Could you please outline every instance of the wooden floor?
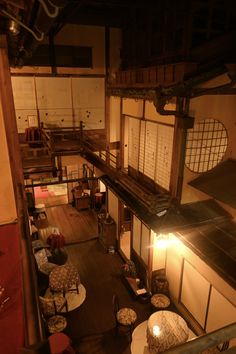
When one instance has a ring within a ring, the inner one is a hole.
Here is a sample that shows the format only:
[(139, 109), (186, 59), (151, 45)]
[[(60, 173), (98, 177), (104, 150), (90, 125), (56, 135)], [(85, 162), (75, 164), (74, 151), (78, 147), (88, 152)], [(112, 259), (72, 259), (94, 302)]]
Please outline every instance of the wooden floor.
[(78, 211), (73, 207), (69, 204), (63, 204), (46, 208), (47, 218), (50, 226), (58, 226), (59, 230), (65, 237), (66, 244), (78, 243), (78, 242), (90, 240), (98, 237), (97, 214), (91, 209), (87, 209), (80, 211)]
[(98, 239), (90, 239), (80, 242), (79, 234), (76, 229), (90, 232), (91, 228), (97, 228), (96, 221), (94, 217), (92, 225), (87, 223), (84, 226), (84, 217), (75, 217), (70, 220), (70, 213), (75, 212), (83, 215), (83, 212), (78, 212), (69, 205), (51, 208), (62, 208), (57, 212), (47, 209), (47, 213), (50, 220), (53, 215), (55, 225), (62, 227), (64, 233), (74, 233), (74, 238), (78, 243), (65, 246), (69, 257), (68, 261), (72, 263), (78, 268), (82, 283), (86, 289), (86, 299), (80, 307), (68, 313), (67, 316), (68, 325), (65, 331), (70, 337), (77, 354), (130, 354), (130, 344), (127, 334), (121, 332), (117, 337), (115, 334), (115, 319), (112, 304), (112, 297), (115, 292), (118, 295), (121, 305), (131, 307), (136, 310), (138, 317), (136, 325), (148, 318), (151, 312), (150, 303), (143, 304), (134, 299), (122, 281), (121, 270), (122, 260), (118, 253), (112, 254), (108, 254), (100, 243)]

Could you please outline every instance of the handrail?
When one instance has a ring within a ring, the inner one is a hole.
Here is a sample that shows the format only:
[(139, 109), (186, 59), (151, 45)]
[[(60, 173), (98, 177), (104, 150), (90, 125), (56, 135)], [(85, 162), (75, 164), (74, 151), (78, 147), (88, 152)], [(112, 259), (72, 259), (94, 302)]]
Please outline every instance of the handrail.
[[(185, 353), (197, 354), (201, 353), (203, 350), (214, 347), (229, 340), (233, 338), (236, 338), (236, 322), (219, 329), (218, 329), (214, 331), (198, 337), (191, 340), (181, 345), (176, 346), (173, 348), (169, 350), (165, 351), (165, 354), (187, 354)], [(227, 353), (227, 351), (224, 352)]]
[[(22, 209), (21, 219), (19, 223), (21, 227), (21, 248), (23, 257), (22, 258), (23, 284), (24, 313), (25, 323), (25, 348), (32, 346), (45, 341), (45, 336), (43, 324), (39, 305), (38, 290), (37, 283), (36, 274), (34, 270), (35, 266), (33, 259), (32, 250), (30, 239), (28, 216), (26, 206)], [(19, 185), (19, 194), (24, 195), (24, 187), (21, 185)]]

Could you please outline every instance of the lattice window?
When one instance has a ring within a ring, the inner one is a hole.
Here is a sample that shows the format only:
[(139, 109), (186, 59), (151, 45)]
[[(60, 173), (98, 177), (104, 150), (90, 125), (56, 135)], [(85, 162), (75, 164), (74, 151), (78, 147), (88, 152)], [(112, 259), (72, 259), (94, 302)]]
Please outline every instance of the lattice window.
[(199, 121), (197, 124), (195, 124), (194, 128), (189, 130), (187, 136), (186, 149), (185, 164), (191, 171), (200, 173), (201, 172), (205, 172), (211, 169), (217, 165), (223, 158), (226, 151), (228, 145), (228, 141), (227, 132), (224, 126), (220, 121), (213, 119), (207, 119)]

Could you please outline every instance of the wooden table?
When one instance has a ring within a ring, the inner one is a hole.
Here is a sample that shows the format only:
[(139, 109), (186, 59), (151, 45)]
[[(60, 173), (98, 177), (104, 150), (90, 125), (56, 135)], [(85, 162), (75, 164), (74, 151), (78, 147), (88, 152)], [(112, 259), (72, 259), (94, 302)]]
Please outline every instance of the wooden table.
[(187, 341), (189, 336), (189, 330), (187, 324), (183, 318), (173, 311), (158, 311), (154, 313), (149, 317), (147, 327), (147, 338), (148, 348), (150, 353), (154, 353), (163, 352), (170, 348), (183, 343)]
[[(176, 345), (183, 343), (192, 337), (191, 332), (188, 327), (185, 321), (182, 317), (175, 313), (170, 311), (157, 311), (149, 317), (149, 319), (139, 324), (134, 330), (132, 335), (131, 350), (131, 354), (152, 354), (165, 351), (170, 348)], [(158, 325), (160, 330), (159, 341), (161, 343), (159, 349), (155, 347), (155, 350), (149, 345), (147, 331), (148, 333), (148, 323), (152, 325)], [(165, 325), (161, 326), (164, 321)]]
[(80, 279), (78, 271), (72, 264), (66, 264), (64, 265), (58, 266), (54, 269), (51, 272), (49, 276), (49, 282), (50, 290), (53, 292), (62, 292), (65, 297), (65, 293), (70, 290), (75, 285), (78, 293), (78, 286), (80, 283)]

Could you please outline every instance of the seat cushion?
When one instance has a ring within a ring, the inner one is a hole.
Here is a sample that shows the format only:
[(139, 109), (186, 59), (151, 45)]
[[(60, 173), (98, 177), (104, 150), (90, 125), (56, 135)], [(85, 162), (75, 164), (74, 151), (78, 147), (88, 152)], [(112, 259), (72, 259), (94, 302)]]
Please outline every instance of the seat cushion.
[(118, 323), (122, 324), (123, 325), (130, 325), (134, 323), (135, 322), (137, 318), (137, 314), (136, 313), (133, 309), (129, 308), (121, 308), (117, 313), (117, 315), (116, 315)]
[(41, 272), (47, 275), (49, 275), (54, 268), (58, 266), (55, 263), (47, 262), (43, 264), (42, 264), (39, 269)]
[(39, 270), (40, 269), (42, 265), (48, 262), (46, 250), (44, 249), (42, 249), (40, 250), (34, 254)]

